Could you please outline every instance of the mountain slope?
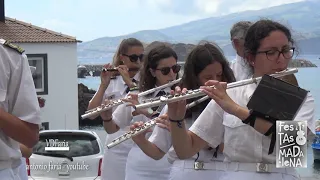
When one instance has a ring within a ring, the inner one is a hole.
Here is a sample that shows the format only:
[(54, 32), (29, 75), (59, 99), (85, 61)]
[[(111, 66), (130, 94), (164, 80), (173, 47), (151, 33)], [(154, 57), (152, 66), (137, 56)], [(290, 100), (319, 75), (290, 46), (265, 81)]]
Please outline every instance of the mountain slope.
[(197, 41), (204, 38), (207, 40), (213, 40), (222, 42), (229, 39), (229, 32), (232, 25), (236, 22), (242, 20), (248, 20), (252, 21), (260, 19), (260, 17), (264, 17), (269, 18), (287, 23), (297, 32), (306, 34), (310, 37), (314, 37), (319, 36), (320, 28), (320, 15), (319, 11), (320, 7), (320, 1), (311, 2), (310, 0), (305, 2), (301, 2), (283, 5), (260, 10), (256, 11), (247, 11), (228, 15), (219, 17), (214, 17), (195, 21), (177, 26), (161, 29), (159, 31), (169, 36), (174, 37), (176, 41)]
[(242, 20), (257, 20), (261, 17), (270, 18), (289, 25), (289, 26), (293, 31), (296, 40), (300, 40), (299, 46), (301, 53), (312, 54), (319, 54), (319, 50), (317, 50), (320, 34), (320, 1), (307, 1), (303, 2), (293, 3), (255, 11), (248, 11), (217, 17), (208, 18), (190, 22), (185, 24), (175, 26), (158, 30), (146, 30), (122, 36), (112, 37), (105, 37), (82, 43), (78, 47), (78, 55), (79, 59), (110, 59), (123, 38), (134, 37), (146, 43), (157, 41), (176, 43), (196, 43), (202, 40), (214, 41), (226, 51), (225, 54), (230, 54), (232, 49), (230, 42), (229, 32), (232, 25), (236, 22)]
[(156, 30), (144, 30), (146, 31), (141, 31), (128, 35), (112, 37), (105, 37), (93, 40), (93, 41), (86, 42), (78, 45), (78, 57), (83, 58), (98, 58), (109, 57), (108, 54), (110, 53), (114, 53), (116, 50), (118, 46), (123, 39), (131, 37), (136, 38), (143, 41), (144, 43), (148, 43), (154, 41), (169, 41), (173, 39)]

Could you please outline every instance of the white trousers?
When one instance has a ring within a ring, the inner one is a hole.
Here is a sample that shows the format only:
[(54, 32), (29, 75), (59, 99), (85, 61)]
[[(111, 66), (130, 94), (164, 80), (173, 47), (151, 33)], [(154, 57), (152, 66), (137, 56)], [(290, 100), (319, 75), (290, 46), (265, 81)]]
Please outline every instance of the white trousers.
[(0, 170), (0, 179), (3, 180), (1, 179), (6, 180), (21, 180), (20, 177), (19, 171), (19, 167), (18, 167), (11, 169), (12, 168), (8, 169)]
[(228, 171), (219, 179), (222, 180), (235, 180), (233, 179), (242, 180), (249, 180), (247, 179), (256, 180), (256, 179), (259, 180), (300, 180), (302, 179), (298, 176), (296, 176), (280, 173), (262, 173), (248, 172), (240, 171), (236, 172), (232, 172)]
[(279, 180), (300, 180), (298, 173), (295, 173), (293, 168), (290, 174), (283, 173), (277, 172), (264, 173), (243, 171), (237, 170), (232, 171), (227, 169), (223, 170), (222, 162), (215, 165), (221, 164), (221, 167), (214, 168), (210, 169), (199, 170), (195, 170), (192, 165), (194, 161), (190, 160), (176, 160), (171, 168), (169, 180), (192, 180), (196, 179), (217, 180), (249, 180), (247, 179), (256, 180), (272, 180), (270, 179)]
[[(126, 164), (129, 151), (130, 151), (134, 144), (132, 140), (128, 140), (116, 146), (111, 149), (109, 149), (105, 146), (104, 149), (105, 147), (104, 155), (102, 163), (101, 178), (103, 180), (125, 180), (126, 168)], [(107, 137), (105, 145), (107, 145), (110, 142), (114, 139), (122, 135), (127, 131), (123, 130), (119, 130), (119, 131), (113, 134), (109, 134)]]
[(169, 176), (171, 165), (168, 161), (167, 158), (167, 153), (162, 159), (158, 160), (155, 160), (146, 155), (136, 144), (131, 150), (129, 153), (127, 161), (126, 170), (126, 175), (125, 180), (167, 180)]
[(193, 180), (198, 179), (215, 180), (219, 180), (225, 173), (224, 171), (214, 170), (195, 170), (191, 165), (190, 167), (186, 166), (185, 167), (185, 162), (189, 162), (189, 164), (193, 163), (195, 161), (193, 160), (175, 160), (171, 168), (169, 180)]
[(22, 161), (19, 167), (19, 175), (21, 180), (28, 180), (28, 177), (26, 164), (26, 160), (23, 156), (21, 159), (21, 161)]

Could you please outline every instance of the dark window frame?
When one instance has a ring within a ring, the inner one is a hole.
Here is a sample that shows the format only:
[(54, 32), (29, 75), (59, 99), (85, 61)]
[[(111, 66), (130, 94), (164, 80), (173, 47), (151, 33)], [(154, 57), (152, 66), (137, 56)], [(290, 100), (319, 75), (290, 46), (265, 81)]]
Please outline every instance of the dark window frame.
[(48, 95), (48, 64), (47, 60), (48, 58), (47, 54), (26, 54), (28, 58), (28, 60), (33, 60), (33, 58), (41, 58), (43, 62), (43, 75), (42, 73), (43, 79), (43, 91), (39, 91), (39, 89), (36, 89), (37, 93), (37, 95)]

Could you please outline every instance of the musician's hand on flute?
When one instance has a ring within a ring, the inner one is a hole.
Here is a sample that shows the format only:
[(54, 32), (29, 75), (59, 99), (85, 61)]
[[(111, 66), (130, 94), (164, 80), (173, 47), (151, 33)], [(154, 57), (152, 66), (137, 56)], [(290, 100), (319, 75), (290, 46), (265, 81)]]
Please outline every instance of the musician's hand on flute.
[(122, 77), (124, 81), (128, 86), (128, 87), (132, 88), (133, 87), (131, 77), (130, 79), (129, 71), (128, 67), (125, 65), (120, 65), (117, 67), (118, 71)]
[(164, 114), (162, 115), (157, 118), (156, 118), (155, 122), (157, 123), (157, 126), (162, 127), (160, 128), (166, 129), (170, 132), (171, 131), (170, 126), (169, 116), (166, 114)]
[[(107, 88), (109, 85), (111, 79), (112, 73), (113, 72), (106, 71), (102, 71), (100, 75), (101, 81), (101, 85), (105, 88)], [(107, 64), (103, 66), (103, 67), (107, 69), (112, 67), (110, 63)]]
[[(168, 115), (171, 120), (179, 120), (184, 119), (186, 111), (186, 100), (183, 100), (175, 102), (171, 103), (168, 103)], [(176, 85), (175, 90), (174, 92), (172, 89), (171, 94), (173, 95), (177, 94), (186, 93), (187, 89), (185, 88), (181, 89), (178, 85), (177, 87)]]
[[(237, 110), (239, 107), (239, 105), (234, 102), (229, 96), (226, 91), (227, 85), (227, 83), (225, 82), (221, 82), (214, 80), (210, 80), (205, 83), (205, 86), (201, 86), (200, 89), (216, 102), (224, 111), (230, 114), (235, 114)], [(208, 87), (210, 86), (215, 86), (213, 87)]]
[[(127, 102), (130, 103), (125, 106), (129, 106), (134, 107), (139, 104), (138, 98), (138, 94), (127, 94), (129, 95), (127, 96), (131, 98), (127, 98), (123, 99), (124, 102)], [(139, 109), (135, 110), (133, 113), (132, 111), (132, 116), (136, 116), (142, 114), (147, 116), (148, 113), (146, 109)]]
[(138, 98), (138, 94), (129, 93), (127, 97), (127, 98), (122, 99), (122, 101), (129, 103), (130, 104), (125, 105), (127, 106), (131, 106), (133, 107), (139, 104)]
[[(149, 129), (137, 135), (132, 137), (132, 139), (135, 143), (139, 143), (145, 141), (146, 139), (145, 134), (146, 136), (146, 133), (152, 132), (152, 129)], [(135, 122), (130, 126), (130, 130), (134, 130), (135, 128), (142, 127), (144, 124), (145, 123), (141, 121), (139, 122)]]
[[(108, 109), (110, 110), (102, 111), (100, 114), (100, 118), (101, 116), (102, 120), (110, 120), (112, 117), (112, 109)], [(103, 105), (109, 104), (110, 102), (110, 100), (105, 100)]]

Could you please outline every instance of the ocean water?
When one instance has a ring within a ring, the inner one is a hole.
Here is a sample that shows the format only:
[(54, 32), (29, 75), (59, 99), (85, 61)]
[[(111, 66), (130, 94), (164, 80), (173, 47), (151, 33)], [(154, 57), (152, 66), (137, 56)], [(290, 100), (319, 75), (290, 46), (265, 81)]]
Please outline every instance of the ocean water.
[[(316, 119), (320, 119), (320, 78), (319, 80), (320, 74), (320, 55), (299, 55), (301, 56), (297, 56), (297, 58), (306, 59), (317, 65), (319, 67), (313, 68), (299, 68), (299, 72), (295, 74), (297, 78), (300, 87), (305, 88), (303, 89), (309, 90), (315, 99), (316, 109), (315, 115)], [(95, 90), (99, 87), (100, 82), (100, 78), (98, 77), (92, 77), (88, 76), (88, 77), (82, 79), (80, 78), (78, 79), (78, 83), (82, 83), (88, 87), (89, 88)], [(228, 59), (233, 59), (236, 57), (231, 56), (227, 56)], [(96, 64), (100, 64), (100, 61), (99, 63)]]

